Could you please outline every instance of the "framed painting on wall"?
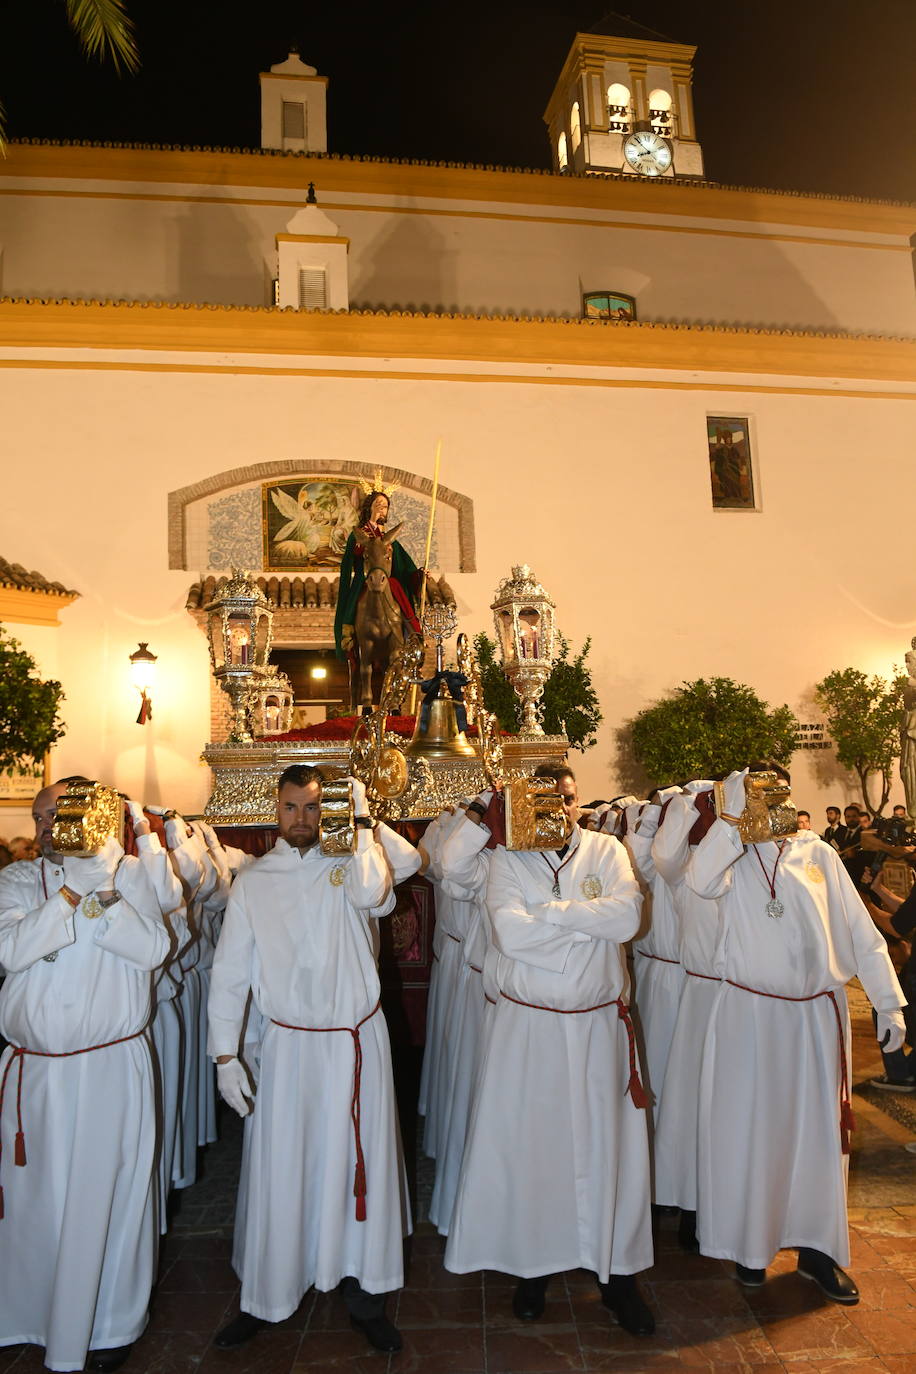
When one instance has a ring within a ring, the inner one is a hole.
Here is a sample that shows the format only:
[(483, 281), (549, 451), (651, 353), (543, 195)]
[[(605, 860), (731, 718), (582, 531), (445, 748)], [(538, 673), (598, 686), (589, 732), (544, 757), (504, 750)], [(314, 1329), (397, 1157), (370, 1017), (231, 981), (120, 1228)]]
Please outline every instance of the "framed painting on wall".
[(314, 479), (262, 484), (263, 567), (266, 571), (283, 572), (336, 567), (340, 564), (349, 533), (356, 525), (362, 493), (358, 485), (345, 479), (320, 477)]
[(600, 319), (621, 322), (636, 322), (636, 302), (634, 297), (628, 294), (610, 291), (584, 293), (583, 299), (583, 311), (585, 319)]
[(707, 436), (713, 509), (756, 510), (748, 417), (707, 416)]

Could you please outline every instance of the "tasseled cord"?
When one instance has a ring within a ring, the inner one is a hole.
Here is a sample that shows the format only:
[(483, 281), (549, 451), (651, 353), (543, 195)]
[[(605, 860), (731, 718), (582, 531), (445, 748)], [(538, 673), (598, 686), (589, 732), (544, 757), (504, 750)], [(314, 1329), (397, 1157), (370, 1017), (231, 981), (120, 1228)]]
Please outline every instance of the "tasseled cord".
[(629, 1009), (622, 999), (617, 999), (618, 1018), (624, 1022), (627, 1033), (629, 1060), (629, 1077), (627, 1090), (635, 1107), (645, 1109), (648, 1105), (648, 1098), (639, 1076), (635, 1033), (629, 1013)]

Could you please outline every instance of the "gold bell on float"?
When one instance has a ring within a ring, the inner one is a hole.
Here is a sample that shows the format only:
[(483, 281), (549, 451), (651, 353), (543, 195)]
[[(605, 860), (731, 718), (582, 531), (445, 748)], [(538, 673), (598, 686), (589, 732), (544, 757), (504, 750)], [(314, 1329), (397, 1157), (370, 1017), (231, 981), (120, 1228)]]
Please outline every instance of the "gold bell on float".
[(439, 695), (431, 701), (422, 703), (413, 735), (405, 750), (408, 755), (427, 758), (477, 757), (477, 752), (457, 723), (454, 700), (450, 697), (446, 681), (439, 681)]

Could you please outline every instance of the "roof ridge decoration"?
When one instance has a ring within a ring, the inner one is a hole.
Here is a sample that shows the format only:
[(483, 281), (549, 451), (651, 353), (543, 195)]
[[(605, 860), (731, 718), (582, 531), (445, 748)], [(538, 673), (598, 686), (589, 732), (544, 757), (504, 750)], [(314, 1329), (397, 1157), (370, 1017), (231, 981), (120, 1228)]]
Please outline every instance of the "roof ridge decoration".
[[(223, 154), (268, 158), (296, 158), (373, 163), (394, 166), (422, 166), (469, 171), (548, 177), (552, 179), (557, 175), (549, 168), (520, 167), (500, 164), (375, 155), (274, 149), (248, 148), (236, 146), (143, 143), (23, 137), (9, 140), (8, 147), (94, 148), (129, 151)], [(620, 181), (663, 189), (680, 186), (721, 191), (784, 196), (801, 199), (902, 208), (915, 208), (911, 201), (869, 198), (849, 193), (842, 194), (773, 187), (740, 185), (693, 177), (648, 179), (637, 174), (609, 172), (563, 173), (563, 180)]]
[(99, 307), (140, 311), (205, 311), (229, 314), (300, 315), (304, 317), (333, 316), (475, 321), (482, 323), (541, 324), (587, 329), (625, 329), (635, 331), (696, 331), (734, 335), (851, 340), (866, 342), (916, 344), (916, 336), (896, 335), (834, 330), (799, 329), (741, 325), (696, 321), (613, 321), (568, 316), (522, 315), (494, 312), (481, 313), (424, 311), (393, 308), (319, 309), (303, 310), (293, 306), (228, 305), (196, 302), (141, 301), (106, 298), (60, 298), (0, 296), (0, 305), (65, 306), (75, 310)]

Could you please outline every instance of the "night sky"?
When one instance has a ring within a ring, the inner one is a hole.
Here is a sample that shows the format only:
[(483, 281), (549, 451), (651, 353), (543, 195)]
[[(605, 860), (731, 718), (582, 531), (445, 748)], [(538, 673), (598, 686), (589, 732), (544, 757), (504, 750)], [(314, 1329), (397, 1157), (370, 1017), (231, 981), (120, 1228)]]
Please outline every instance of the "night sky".
[[(538, 167), (550, 165), (542, 115), (576, 29), (614, 31), (606, 7), (553, 0), (380, 4), (370, 9), (339, 3), (203, 3), (199, 0), (128, 0), (144, 64), (138, 76), (121, 78), (80, 57), (59, 0), (7, 0), (0, 68), (0, 96), (6, 104), (9, 136), (255, 147), (259, 144), (258, 72), (285, 58), (290, 43), (298, 46), (303, 59), (329, 78), (329, 151)], [(694, 82), (696, 118), (709, 179), (724, 183), (916, 201), (916, 0), (622, 0), (620, 11), (668, 38), (697, 45)]]

